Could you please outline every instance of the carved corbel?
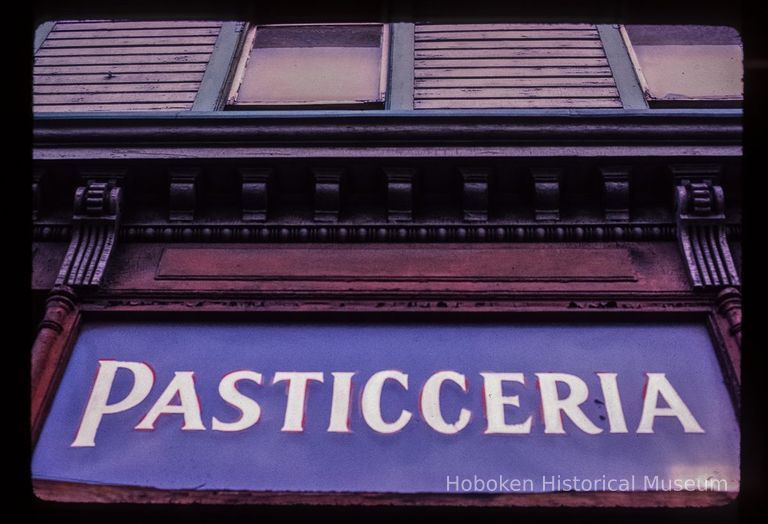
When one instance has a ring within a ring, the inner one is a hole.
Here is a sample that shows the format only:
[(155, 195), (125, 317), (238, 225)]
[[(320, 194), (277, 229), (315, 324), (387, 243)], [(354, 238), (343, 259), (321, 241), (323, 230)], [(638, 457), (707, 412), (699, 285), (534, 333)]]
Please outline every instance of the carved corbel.
[(718, 183), (719, 168), (715, 166), (671, 166), (675, 180), (675, 194), (677, 233), (679, 245), (685, 259), (689, 275), (695, 289), (703, 289), (730, 286), (739, 286), (740, 282), (726, 238), (725, 221), (725, 206), (723, 189)]
[(562, 169), (557, 168), (531, 168), (534, 184), (535, 221), (556, 221), (560, 219), (560, 181)]
[(488, 190), (489, 170), (484, 168), (458, 168), (462, 175), (463, 183), (463, 216), (465, 221), (476, 222), (488, 220), (488, 211), (489, 203)]
[(114, 186), (118, 186), (123, 187), (126, 179), (126, 174), (127, 170), (123, 168), (112, 168), (90, 169), (85, 168), (79, 171), (80, 176), (85, 185), (96, 182), (110, 183)]
[(390, 222), (411, 222), (413, 218), (414, 182), (415, 169), (409, 168), (384, 168), (387, 181), (387, 220)]
[(269, 168), (244, 168), (239, 170), (242, 180), (242, 220), (252, 222), (256, 221), (263, 222), (267, 220), (268, 200), (268, 187), (273, 169)]
[(77, 187), (75, 194), (72, 227), (72, 237), (55, 283), (56, 286), (88, 287), (100, 285), (108, 261), (116, 240), (120, 217), (121, 189), (114, 186), (112, 182), (98, 182), (92, 181), (85, 186)]
[(600, 167), (603, 180), (604, 195), (605, 217), (606, 221), (615, 222), (625, 222), (630, 219), (629, 204), (629, 167)]
[(41, 199), (42, 177), (43, 173), (41, 169), (36, 169), (33, 174), (32, 191), (32, 221), (37, 220), (39, 215), (41, 203)]
[(341, 180), (344, 169), (340, 168), (313, 168), (315, 193), (314, 194), (314, 220), (317, 222), (336, 222), (339, 218), (341, 200), (340, 193)]
[(187, 168), (183, 169), (175, 169), (170, 171), (169, 212), (169, 221), (193, 221), (195, 215), (197, 200), (197, 183), (199, 176), (200, 170), (196, 168)]
[(737, 289), (732, 287), (726, 287), (718, 294), (717, 301), (718, 313), (727, 320), (729, 326), (729, 330), (735, 339), (740, 348), (741, 344), (742, 303), (741, 292)]

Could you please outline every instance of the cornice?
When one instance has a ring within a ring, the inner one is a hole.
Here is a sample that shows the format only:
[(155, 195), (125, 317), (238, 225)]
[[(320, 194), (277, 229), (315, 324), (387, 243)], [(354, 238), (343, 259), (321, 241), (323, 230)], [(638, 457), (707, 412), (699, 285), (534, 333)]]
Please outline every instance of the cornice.
[(737, 157), (741, 155), (742, 117), (740, 110), (650, 110), (642, 111), (608, 110), (490, 111), (416, 111), (402, 112), (380, 111), (259, 112), (167, 113), (42, 114), (35, 116), (33, 132), (33, 157), (38, 160), (139, 159), (228, 159), (348, 157), (413, 158), (428, 156), (453, 157), (523, 157), (690, 156)]

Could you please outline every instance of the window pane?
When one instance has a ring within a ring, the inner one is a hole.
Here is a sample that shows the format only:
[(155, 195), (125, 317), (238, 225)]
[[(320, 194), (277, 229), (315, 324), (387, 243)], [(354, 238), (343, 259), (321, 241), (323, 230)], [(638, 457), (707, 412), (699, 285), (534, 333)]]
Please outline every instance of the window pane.
[(713, 104), (728, 102), (735, 104), (742, 100), (743, 86), (742, 44), (737, 31), (728, 27), (704, 26), (655, 26), (631, 25), (625, 27), (638, 72), (650, 105), (686, 105)]
[(351, 25), (347, 26), (269, 26), (256, 28), (251, 52), (246, 65), (236, 99), (236, 104), (275, 105), (289, 105), (358, 104), (384, 101), (381, 94), (382, 42), (382, 25)]

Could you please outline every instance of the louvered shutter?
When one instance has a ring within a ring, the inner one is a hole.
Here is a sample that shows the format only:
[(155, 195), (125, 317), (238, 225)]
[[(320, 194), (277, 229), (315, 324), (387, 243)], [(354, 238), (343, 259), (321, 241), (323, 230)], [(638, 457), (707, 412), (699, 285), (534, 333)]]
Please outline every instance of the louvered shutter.
[(590, 24), (463, 24), (457, 25), (415, 24), (414, 109), (571, 108), (621, 108), (621, 102), (596, 27)]
[(74, 111), (187, 110), (191, 109), (222, 24), (221, 22), (192, 21), (63, 21), (56, 23), (35, 55), (33, 86), (33, 103), (35, 112)]

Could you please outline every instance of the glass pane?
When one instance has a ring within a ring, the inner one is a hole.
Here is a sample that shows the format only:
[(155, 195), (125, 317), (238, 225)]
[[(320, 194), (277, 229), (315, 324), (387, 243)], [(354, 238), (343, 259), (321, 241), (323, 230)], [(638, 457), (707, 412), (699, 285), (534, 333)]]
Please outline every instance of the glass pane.
[(247, 62), (237, 97), (237, 104), (286, 105), (364, 103), (381, 101), (380, 87), (381, 73), (381, 26), (333, 26), (257, 27), (251, 52)]
[(737, 102), (743, 98), (743, 54), (741, 41), (737, 31), (728, 27), (704, 26), (658, 26), (630, 25), (625, 27), (640, 76), (645, 85), (646, 95), (651, 105), (684, 105), (695, 103), (726, 101)]

